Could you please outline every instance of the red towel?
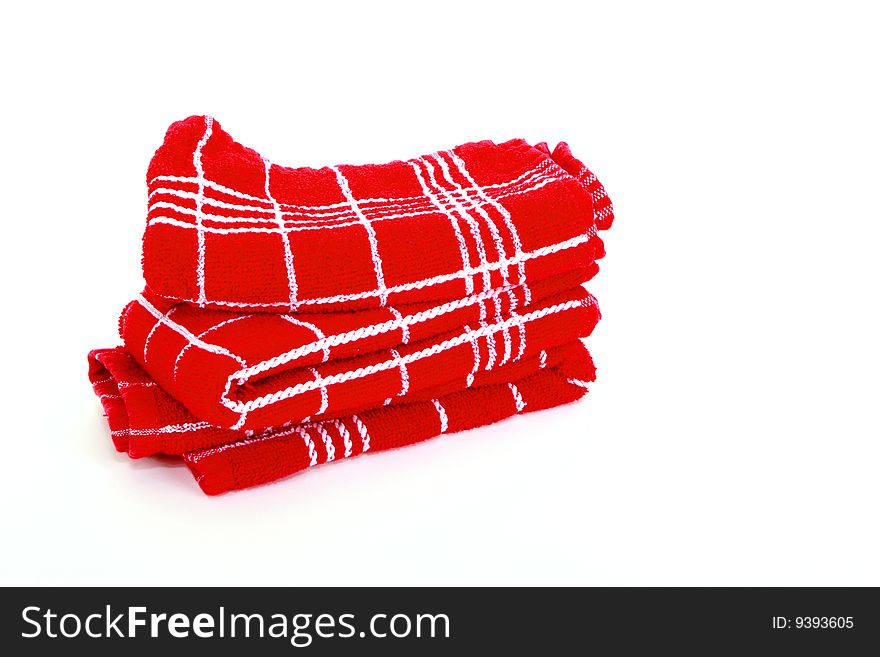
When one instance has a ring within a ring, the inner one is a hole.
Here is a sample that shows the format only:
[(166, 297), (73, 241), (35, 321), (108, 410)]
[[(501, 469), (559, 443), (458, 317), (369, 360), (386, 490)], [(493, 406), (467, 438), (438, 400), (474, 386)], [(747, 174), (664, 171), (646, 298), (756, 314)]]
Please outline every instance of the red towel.
[(436, 391), (437, 397), (380, 407), (320, 422), (294, 423), (263, 432), (246, 432), (224, 429), (199, 420), (151, 379), (124, 349), (95, 350), (89, 354), (90, 368), (89, 376), (106, 412), (116, 450), (137, 458), (160, 453), (181, 455), (204, 492), (212, 495), (274, 481), (313, 466), (362, 454), (405, 446), (444, 433), (456, 432), (495, 422), (515, 414), (540, 410), (576, 400), (585, 394), (587, 384), (595, 379), (595, 371), (587, 351), (578, 341), (540, 356), (498, 369), (497, 375), (478, 385), (455, 392)]
[(379, 165), (291, 168), (271, 164), (254, 151), (234, 142), (211, 118), (193, 117), (171, 125), (148, 170), (149, 206), (143, 261), (146, 284), (156, 295), (205, 307), (277, 312), (316, 312), (344, 308), (390, 306), (426, 300), (450, 300), (515, 283), (538, 280), (579, 267), (590, 266), (603, 252), (595, 230), (609, 227), (613, 218), (610, 201), (596, 178), (561, 143), (551, 155), (544, 143), (534, 147), (519, 139), (500, 144), (484, 141), (408, 160)]
[(148, 169), (149, 205), (143, 260), (147, 289), (123, 311), (119, 326), (126, 350), (100, 350), (90, 353), (90, 377), (105, 406), (117, 447), (135, 457), (161, 452), (182, 455), (207, 493), (262, 483), (335, 458), (407, 444), (441, 433), (496, 421), (515, 412), (544, 408), (579, 398), (595, 372), (580, 339), (587, 336), (600, 318), (596, 301), (580, 285), (594, 275), (604, 250), (596, 231), (608, 227), (613, 218), (610, 202), (595, 177), (562, 144), (551, 154), (545, 144), (532, 147), (522, 141), (468, 144), (440, 153), (391, 164), (297, 169), (275, 166), (233, 140), (209, 117), (193, 117), (173, 125)]

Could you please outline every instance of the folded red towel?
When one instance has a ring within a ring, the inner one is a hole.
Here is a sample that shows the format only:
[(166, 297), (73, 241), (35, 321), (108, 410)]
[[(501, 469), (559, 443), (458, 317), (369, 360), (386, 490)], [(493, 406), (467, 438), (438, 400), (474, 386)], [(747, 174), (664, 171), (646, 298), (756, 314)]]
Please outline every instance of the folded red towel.
[(116, 450), (137, 458), (160, 453), (181, 455), (205, 494), (217, 494), (273, 481), (313, 466), (366, 453), (404, 446), (444, 433), (451, 433), (491, 423), (518, 413), (531, 412), (574, 401), (585, 394), (587, 384), (595, 379), (595, 370), (586, 349), (577, 341), (515, 364), (504, 365), (485, 384), (453, 392), (435, 389), (436, 398), (426, 395), (424, 400), (379, 407), (321, 422), (293, 423), (260, 433), (227, 430), (198, 419), (159, 386), (141, 368), (123, 348), (96, 350), (89, 354), (91, 382), (106, 412)]
[(522, 360), (589, 334), (600, 317), (595, 300), (580, 287), (571, 287), (544, 297), (547, 284), (533, 286), (542, 296), (525, 305), (521, 286), (427, 307), (413, 304), (393, 310), (385, 308), (352, 312), (303, 315), (249, 314), (197, 309), (187, 304), (161, 305), (144, 296), (128, 305), (121, 320), (124, 344), (140, 365), (165, 389), (201, 419), (228, 428), (258, 430), (290, 422), (303, 422), (351, 413), (397, 401), (416, 399), (438, 386), (470, 387), (504, 364)]
[[(158, 452), (182, 454), (205, 491), (213, 493), (268, 481), (317, 463), (366, 451), (364, 432), (372, 436), (373, 451), (422, 440), (436, 434), (491, 422), (516, 412), (544, 408), (578, 398), (594, 375), (592, 363), (578, 340), (588, 335), (600, 317), (595, 299), (580, 286), (597, 272), (596, 260), (605, 254), (597, 232), (614, 220), (610, 202), (595, 177), (562, 144), (553, 151), (517, 140), (497, 145), (487, 141), (393, 164), (300, 169), (271, 165), (253, 151), (234, 142), (211, 118), (193, 117), (172, 126), (149, 168), (150, 197), (143, 260), (147, 289), (123, 311), (119, 326), (126, 350), (99, 350), (90, 354), (90, 376), (108, 414), (116, 446), (136, 458)], [(325, 445), (320, 461), (315, 445)]]
[(595, 230), (609, 227), (613, 219), (611, 204), (600, 183), (562, 142), (551, 155), (545, 143), (534, 147), (521, 140), (472, 143), (421, 157), (379, 165), (291, 168), (271, 164), (254, 151), (237, 143), (209, 117), (193, 117), (171, 125), (148, 170), (149, 208), (143, 258), (146, 285), (158, 296), (206, 307), (260, 311), (316, 311), (396, 305), (429, 300), (450, 300), (591, 265), (603, 252)]

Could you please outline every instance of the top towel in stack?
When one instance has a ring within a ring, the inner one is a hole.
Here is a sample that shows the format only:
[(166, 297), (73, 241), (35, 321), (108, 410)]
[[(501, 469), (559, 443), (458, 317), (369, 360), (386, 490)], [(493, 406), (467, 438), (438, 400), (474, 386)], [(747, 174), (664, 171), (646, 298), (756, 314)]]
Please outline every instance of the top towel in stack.
[(192, 117), (172, 125), (148, 169), (149, 206), (142, 259), (147, 289), (123, 310), (119, 329), (125, 346), (90, 353), (90, 377), (103, 402), (117, 447), (135, 458), (159, 452), (182, 455), (206, 493), (217, 493), (270, 481), (322, 462), (418, 441), (437, 434), (485, 424), (513, 414), (566, 403), (583, 395), (595, 369), (581, 341), (600, 319), (597, 304), (581, 285), (595, 274), (605, 249), (597, 233), (613, 221), (612, 205), (599, 182), (562, 142), (552, 153), (545, 143), (532, 146), (521, 140), (472, 143), (422, 157), (379, 165), (291, 168), (276, 165), (233, 140), (211, 117)]

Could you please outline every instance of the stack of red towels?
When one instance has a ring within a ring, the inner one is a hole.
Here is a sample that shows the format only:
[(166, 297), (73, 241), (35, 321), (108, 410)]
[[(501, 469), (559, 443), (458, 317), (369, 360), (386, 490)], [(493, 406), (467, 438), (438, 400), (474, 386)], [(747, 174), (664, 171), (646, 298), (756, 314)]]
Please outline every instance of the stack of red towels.
[(119, 322), (123, 347), (91, 351), (89, 377), (104, 406), (116, 448), (136, 458), (159, 453), (181, 455), (205, 493), (215, 494), (268, 482), (323, 463), (399, 446), (577, 400), (595, 376), (594, 366), (582, 341), (600, 319), (596, 301), (581, 285), (594, 276), (605, 248), (597, 233), (613, 223), (612, 205), (598, 179), (561, 142), (552, 153), (545, 143), (532, 146), (521, 140), (471, 143), (421, 157), (379, 165), (291, 168), (274, 164), (233, 140), (211, 117), (191, 117), (170, 127), (148, 170), (149, 207), (143, 246), (144, 292), (124, 309)]

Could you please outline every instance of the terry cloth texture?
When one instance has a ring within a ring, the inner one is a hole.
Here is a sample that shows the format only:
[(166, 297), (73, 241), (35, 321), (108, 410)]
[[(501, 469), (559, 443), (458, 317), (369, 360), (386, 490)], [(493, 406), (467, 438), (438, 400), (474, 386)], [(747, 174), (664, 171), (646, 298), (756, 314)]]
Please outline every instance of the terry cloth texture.
[(232, 140), (211, 117), (193, 117), (171, 125), (148, 170), (149, 203), (143, 253), (146, 289), (122, 311), (119, 330), (125, 347), (90, 352), (90, 379), (103, 404), (116, 448), (135, 458), (160, 453), (181, 455), (206, 493), (213, 494), (272, 481), (317, 464), (413, 443), (436, 435), (491, 423), (513, 414), (555, 406), (581, 397), (596, 373), (581, 339), (589, 335), (600, 316), (595, 299), (582, 287), (596, 272), (605, 249), (596, 231), (608, 228), (614, 218), (610, 201), (594, 175), (561, 143), (555, 150), (517, 140), (496, 144), (484, 141), (392, 164), (303, 168), (282, 168)]

